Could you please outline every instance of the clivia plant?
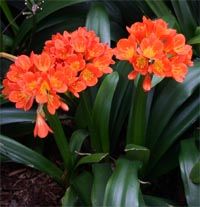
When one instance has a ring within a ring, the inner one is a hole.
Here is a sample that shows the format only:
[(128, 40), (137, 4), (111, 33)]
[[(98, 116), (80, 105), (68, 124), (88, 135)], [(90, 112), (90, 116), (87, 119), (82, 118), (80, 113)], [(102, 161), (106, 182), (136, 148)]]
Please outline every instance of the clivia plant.
[[(196, 95), (199, 85), (198, 75), (200, 75), (199, 65), (198, 61), (192, 61), (192, 47), (186, 43), (186, 37), (170, 27), (162, 18), (152, 20), (144, 16), (142, 21), (133, 23), (130, 27), (127, 27), (128, 37), (122, 37), (116, 43), (116, 47), (111, 48), (108, 43), (102, 43), (93, 29), (92, 19), (89, 15), (100, 14), (105, 11), (101, 3), (94, 3), (88, 15), (86, 27), (80, 27), (72, 32), (56, 33), (51, 39), (46, 41), (41, 54), (20, 55), (16, 57), (5, 53), (0, 53), (3, 57), (12, 59), (14, 63), (10, 67), (2, 83), (2, 93), (5, 99), (15, 103), (15, 107), (28, 112), (31, 108), (35, 109), (36, 118), (35, 119), (34, 136), (44, 139), (53, 134), (64, 165), (57, 166), (42, 155), (5, 136), (1, 135), (1, 154), (15, 161), (29, 165), (47, 173), (65, 188), (66, 192), (62, 200), (62, 206), (153, 206), (158, 205), (163, 206), (176, 205), (171, 201), (146, 194), (147, 182), (170, 171), (176, 163), (177, 155), (173, 159), (172, 152), (178, 154), (176, 142), (186, 129), (191, 126), (198, 117), (199, 100)], [(199, 186), (198, 179), (194, 185), (195, 171), (198, 167), (199, 159), (199, 152), (194, 138), (183, 141), (181, 145), (180, 165), (183, 179), (185, 183), (186, 198), (188, 205), (195, 205), (199, 202), (197, 198)], [(68, 139), (65, 135), (65, 130), (60, 118), (63, 113), (67, 114), (70, 108), (68, 103), (76, 97), (78, 98), (78, 105), (75, 115), (76, 129)], [(193, 151), (192, 165), (190, 165), (191, 179), (184, 169), (186, 164), (188, 145)], [(87, 146), (83, 146), (87, 141)]]

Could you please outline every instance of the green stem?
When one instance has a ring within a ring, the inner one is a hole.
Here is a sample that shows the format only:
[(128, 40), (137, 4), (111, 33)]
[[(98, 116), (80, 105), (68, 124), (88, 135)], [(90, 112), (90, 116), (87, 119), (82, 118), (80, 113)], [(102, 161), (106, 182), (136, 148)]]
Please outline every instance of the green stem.
[(139, 79), (135, 93), (133, 96), (131, 110), (129, 118), (127, 134), (127, 144), (133, 144), (138, 145), (145, 146), (146, 125), (146, 110), (147, 94), (148, 93), (144, 92), (142, 85), (143, 81), (143, 77), (141, 76)]
[(64, 163), (65, 168), (69, 171), (70, 171), (72, 166), (70, 165), (72, 164), (71, 153), (67, 139), (66, 139), (64, 131), (60, 121), (57, 115), (56, 114), (54, 115), (49, 114), (47, 110), (45, 108), (45, 113), (48, 121), (53, 131), (56, 143), (62, 158)]

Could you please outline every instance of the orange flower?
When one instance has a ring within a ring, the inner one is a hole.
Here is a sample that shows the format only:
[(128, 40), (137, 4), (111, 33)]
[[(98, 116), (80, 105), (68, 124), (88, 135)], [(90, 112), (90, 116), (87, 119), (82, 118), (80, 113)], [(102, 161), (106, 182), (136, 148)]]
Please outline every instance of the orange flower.
[(32, 60), (34, 64), (37, 69), (38, 70), (43, 72), (47, 72), (50, 69), (51, 65), (51, 60), (50, 56), (46, 53), (43, 52), (42, 54), (38, 55), (37, 55), (33, 53), (31, 55)]
[(53, 115), (57, 109), (61, 108), (66, 111), (69, 110), (68, 104), (64, 103), (59, 93), (63, 93), (65, 94), (71, 92), (74, 96), (79, 97), (79, 93), (87, 88), (87, 86), (93, 86), (97, 83), (99, 78), (104, 74), (113, 72), (109, 65), (115, 63), (112, 59), (113, 51), (107, 44), (100, 43), (99, 39), (93, 31), (88, 31), (85, 27), (79, 29), (71, 33), (65, 32), (62, 34), (58, 33), (52, 36), (52, 39), (45, 42), (45, 46), (43, 52), (35, 55), (33, 51), (30, 56), (22, 55), (16, 58), (15, 63), (10, 66), (10, 69), (3, 81), (4, 88), (1, 93), (12, 102), (14, 102), (16, 107), (21, 109), (28, 110), (33, 106), (34, 99), (39, 106), (37, 112), (36, 124), (34, 131), (34, 135), (43, 138), (47, 135), (49, 131), (52, 132), (52, 131), (45, 122), (45, 115), (42, 108), (45, 104), (49, 113)]
[(49, 127), (45, 121), (43, 116), (39, 113), (37, 113), (36, 122), (34, 130), (34, 135), (35, 137), (38, 136), (41, 138), (45, 138), (48, 134), (50, 132), (52, 133), (53, 132), (51, 128)]
[(181, 82), (183, 81), (187, 73), (187, 67), (193, 65), (193, 62), (191, 61), (192, 55), (192, 47), (185, 44), (185, 37), (181, 34), (177, 34), (175, 30), (168, 28), (167, 24), (163, 19), (158, 19), (153, 21), (143, 16), (143, 22), (137, 22), (130, 26), (132, 27), (127, 27), (128, 32), (130, 34), (128, 38), (124, 38), (119, 41), (115, 50), (115, 54), (118, 59), (123, 60), (127, 60), (131, 63), (133, 67), (133, 71), (127, 77), (132, 80), (136, 78), (138, 74), (145, 76), (143, 84), (143, 89), (148, 92), (151, 88), (151, 80), (153, 75), (161, 77), (173, 77), (176, 81)]

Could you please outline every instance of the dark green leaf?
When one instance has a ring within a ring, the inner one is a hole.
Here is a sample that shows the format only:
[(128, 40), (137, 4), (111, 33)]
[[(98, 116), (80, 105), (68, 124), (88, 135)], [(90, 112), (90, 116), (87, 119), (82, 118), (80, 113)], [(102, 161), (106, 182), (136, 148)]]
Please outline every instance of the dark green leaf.
[(62, 207), (75, 207), (76, 205), (77, 199), (78, 201), (78, 197), (74, 190), (70, 187), (68, 187), (64, 195), (61, 200), (62, 203)]
[(166, 128), (160, 138), (157, 142), (155, 146), (152, 150), (151, 165), (153, 166), (164, 154), (169, 148), (186, 129), (200, 116), (199, 112), (200, 100), (198, 96), (183, 108), (185, 109), (181, 111), (179, 111), (175, 114), (174, 115), (170, 122), (170, 123)]
[(33, 110), (29, 111), (25, 111), (11, 108), (2, 108), (0, 111), (0, 125), (9, 124), (9, 123), (26, 122), (32, 122), (30, 123), (34, 122), (35, 118), (35, 111)]
[(14, 33), (16, 34), (19, 29), (19, 28), (15, 21), (15, 17), (14, 19), (13, 16), (9, 7), (6, 0), (4, 0), (0, 2), (0, 6), (4, 14), (8, 20), (9, 24), (11, 27)]
[(107, 12), (106, 11), (104, 7), (103, 3), (98, 2), (94, 2), (91, 7), (88, 14), (86, 21), (86, 27), (90, 30), (94, 30), (99, 37), (100, 37), (101, 41), (101, 42), (108, 43), (110, 46), (110, 23)]
[(65, 167), (69, 170), (71, 169), (72, 160), (70, 148), (67, 140), (65, 136), (65, 134), (60, 121), (57, 115), (58, 114), (53, 115), (49, 114), (50, 113), (46, 110), (45, 109), (45, 113), (47, 117), (48, 122), (49, 122), (54, 134), (55, 140), (56, 143), (60, 153), (64, 162)]
[[(42, 7), (43, 7), (43, 10), (39, 13), (37, 15), (36, 19), (36, 23), (40, 22), (42, 20), (49, 15), (58, 10), (68, 6), (82, 2), (85, 2), (85, 0), (67, 0), (65, 1), (45, 1)], [(33, 18), (28, 18), (30, 19), (26, 19), (20, 27), (20, 28), (15, 40), (15, 46), (19, 45), (24, 38), (27, 34), (32, 28)]]
[(190, 173), (190, 179), (191, 179), (193, 183), (198, 184), (200, 184), (200, 161), (198, 161), (193, 167)]
[(61, 183), (61, 179), (63, 172), (55, 165), (50, 161), (41, 155), (23, 145), (16, 141), (12, 139), (2, 135), (0, 135), (0, 153), (16, 162), (24, 164), (30, 167), (36, 168), (37, 169), (41, 171), (46, 173), (52, 177), (58, 182)]
[(200, 190), (200, 185), (193, 184), (189, 177), (191, 171), (195, 163), (200, 160), (200, 155), (198, 150), (196, 146), (195, 145), (195, 139), (186, 139), (188, 140), (183, 140), (181, 143), (181, 151), (179, 156), (179, 160), (181, 173), (182, 179), (184, 186), (185, 194), (188, 206), (200, 206), (199, 194)]
[(195, 30), (197, 25), (194, 19), (189, 6), (188, 1), (184, 0), (185, 1), (179, 0), (171, 0), (172, 4), (173, 7), (176, 15), (179, 22), (179, 24), (183, 33), (185, 34), (188, 39), (189, 37), (189, 39), (193, 37)]
[(77, 193), (79, 197), (80, 197), (84, 204), (83, 206), (91, 206), (91, 191), (92, 187), (93, 177), (90, 172), (85, 171), (79, 175), (73, 179), (75, 180), (72, 181), (72, 185)]
[(190, 68), (187, 76), (184, 82), (180, 84), (173, 80), (169, 80), (165, 86), (160, 91), (157, 97), (154, 98), (154, 103), (153, 103), (149, 121), (147, 133), (148, 135), (147, 143), (147, 147), (151, 149), (154, 145), (166, 126), (170, 119), (173, 115), (176, 110), (184, 103), (184, 101), (188, 99), (199, 84), (200, 68), (200, 64), (199, 62), (195, 62), (194, 67)]
[(72, 153), (72, 160), (73, 164), (74, 164), (76, 160), (78, 155), (77, 154), (78, 151), (80, 150), (83, 143), (85, 139), (88, 135), (88, 132), (85, 130), (75, 130), (77, 131), (73, 132), (72, 136), (71, 136), (69, 145), (71, 153)]
[(119, 75), (119, 79), (114, 95), (112, 104), (110, 121), (110, 125), (111, 151), (113, 152), (115, 148), (118, 143), (120, 133), (122, 129), (124, 122), (126, 119), (130, 110), (130, 104), (131, 106), (130, 100), (132, 96), (133, 90), (133, 86), (132, 82), (127, 79), (128, 73), (132, 70), (132, 66), (126, 61), (119, 61), (116, 65), (115, 71), (116, 70), (117, 71)]
[(127, 133), (127, 139), (126, 144), (130, 144), (143, 145), (145, 144), (146, 124), (147, 120), (146, 113), (146, 109), (147, 95), (148, 95), (144, 90), (142, 86), (143, 81), (143, 77), (140, 77), (137, 85), (136, 90), (131, 103), (131, 109), (129, 117)]
[(136, 161), (131, 161), (122, 158), (117, 161), (116, 169), (114, 171), (107, 184), (104, 199), (104, 205), (102, 206), (116, 207), (120, 206), (127, 207), (131, 207), (129, 206), (135, 207), (139, 206), (139, 181), (137, 175), (137, 173), (140, 167), (141, 167), (141, 163)]
[(149, 149), (145, 147), (132, 144), (130, 144), (126, 146), (124, 151), (126, 152), (126, 157), (127, 157), (132, 160), (137, 160), (142, 162), (147, 163), (149, 159), (150, 153)]
[(162, 0), (155, 1), (151, 0), (145, 0), (145, 1), (155, 14), (159, 17), (165, 16), (167, 15), (171, 15), (171, 11), (170, 10)]
[(109, 178), (112, 173), (111, 166), (110, 164), (106, 163), (100, 163), (96, 164), (93, 164), (92, 166), (93, 176), (94, 174), (94, 179), (92, 189), (91, 198), (92, 202), (92, 206), (103, 206), (103, 202), (106, 185)]
[(144, 195), (143, 198), (144, 196), (144, 200), (146, 204), (146, 205), (150, 207), (150, 206), (155, 207), (153, 206), (164, 207), (173, 207), (173, 206), (170, 201), (167, 200), (163, 198), (156, 197), (154, 196)]
[(200, 44), (200, 34), (198, 34), (198, 35), (191, 38), (188, 42), (188, 44)]
[[(92, 127), (94, 134), (91, 135), (92, 142), (97, 151), (109, 152), (109, 122), (111, 110), (112, 101), (114, 93), (115, 90), (118, 82), (119, 77), (117, 72), (113, 72), (113, 73), (107, 76), (103, 81), (99, 89), (97, 96), (95, 100), (92, 116)], [(101, 145), (99, 149), (99, 144)]]
[(94, 154), (88, 155), (80, 159), (76, 166), (77, 167), (82, 164), (94, 163), (98, 163), (99, 162), (108, 156), (108, 153), (96, 153)]

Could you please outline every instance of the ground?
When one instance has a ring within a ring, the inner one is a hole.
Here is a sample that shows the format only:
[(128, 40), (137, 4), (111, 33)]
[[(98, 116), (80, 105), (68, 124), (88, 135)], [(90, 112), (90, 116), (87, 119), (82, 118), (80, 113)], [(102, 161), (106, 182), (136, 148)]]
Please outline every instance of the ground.
[(54, 181), (48, 176), (36, 170), (19, 164), (11, 163), (1, 164), (1, 173), (0, 202), (0, 207), (32, 207), (55, 206), (60, 206), (60, 199), (64, 193), (64, 189), (62, 188)]

